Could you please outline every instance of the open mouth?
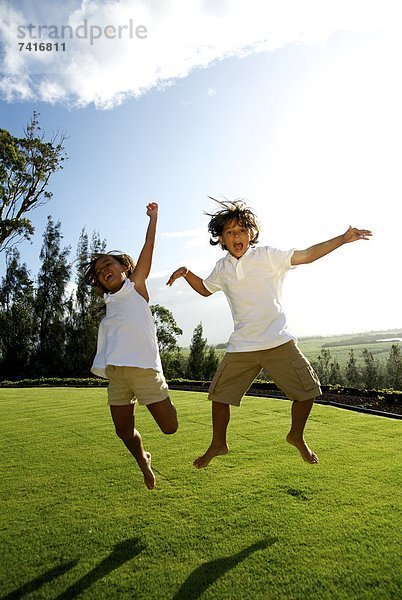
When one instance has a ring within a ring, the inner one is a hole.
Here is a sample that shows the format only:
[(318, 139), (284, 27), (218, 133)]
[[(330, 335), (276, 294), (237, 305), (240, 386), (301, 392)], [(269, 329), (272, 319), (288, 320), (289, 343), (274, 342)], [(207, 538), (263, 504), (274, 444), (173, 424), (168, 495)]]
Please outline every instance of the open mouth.
[(112, 273), (107, 273), (104, 277), (104, 278), (107, 283), (110, 279), (111, 277), (112, 279), (113, 275)]
[(242, 251), (243, 247), (243, 244), (241, 243), (235, 243), (234, 246), (235, 250), (239, 252)]

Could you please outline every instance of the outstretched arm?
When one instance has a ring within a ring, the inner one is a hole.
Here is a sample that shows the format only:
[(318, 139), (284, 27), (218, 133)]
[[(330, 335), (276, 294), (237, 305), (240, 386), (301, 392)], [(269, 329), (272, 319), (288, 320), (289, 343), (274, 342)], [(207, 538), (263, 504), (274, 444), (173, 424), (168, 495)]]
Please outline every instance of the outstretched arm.
[(135, 282), (135, 285), (138, 292), (148, 301), (149, 299), (148, 293), (146, 287), (146, 280), (149, 275), (152, 263), (153, 252), (154, 248), (158, 215), (158, 204), (154, 202), (147, 204), (146, 213), (150, 219), (146, 233), (145, 241), (137, 262), (134, 272), (130, 275), (130, 279)]
[(332, 239), (312, 246), (304, 250), (296, 250), (293, 254), (291, 261), (292, 265), (308, 264), (326, 255), (345, 244), (359, 240), (368, 240), (372, 235), (371, 231), (364, 229), (359, 229), (349, 226), (348, 230), (343, 234)]
[(173, 272), (166, 284), (167, 285), (171, 286), (175, 280), (181, 277), (184, 277), (191, 287), (197, 292), (201, 295), (206, 297), (211, 295), (211, 294), (204, 285), (202, 279), (198, 276), (191, 272), (188, 268), (183, 266)]

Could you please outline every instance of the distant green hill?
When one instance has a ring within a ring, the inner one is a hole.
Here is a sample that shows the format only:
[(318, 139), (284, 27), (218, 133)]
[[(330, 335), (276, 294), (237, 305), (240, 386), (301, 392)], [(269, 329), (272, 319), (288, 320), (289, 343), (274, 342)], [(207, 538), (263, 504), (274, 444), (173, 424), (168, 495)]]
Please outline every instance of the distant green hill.
[(362, 355), (362, 350), (366, 348), (377, 358), (382, 362), (386, 361), (392, 344), (402, 342), (402, 329), (374, 331), (333, 336), (305, 337), (299, 339), (299, 345), (302, 350), (310, 360), (315, 360), (323, 348), (329, 349), (332, 358), (337, 359), (341, 367), (345, 366), (348, 360), (350, 350), (354, 350), (355, 357), (358, 363), (363, 362)]
[[(358, 364), (363, 362), (362, 355), (363, 348), (367, 348), (372, 354), (382, 362), (386, 361), (392, 344), (402, 342), (402, 328), (388, 330), (372, 331), (357, 333), (328, 336), (299, 337), (299, 346), (301, 349), (311, 361), (315, 361), (324, 347), (331, 352), (331, 357), (337, 360), (342, 368), (345, 366), (348, 360), (350, 349), (354, 350), (355, 357)], [(214, 347), (222, 357), (228, 345), (227, 342), (218, 344)], [(188, 354), (189, 348), (182, 348), (184, 355)]]

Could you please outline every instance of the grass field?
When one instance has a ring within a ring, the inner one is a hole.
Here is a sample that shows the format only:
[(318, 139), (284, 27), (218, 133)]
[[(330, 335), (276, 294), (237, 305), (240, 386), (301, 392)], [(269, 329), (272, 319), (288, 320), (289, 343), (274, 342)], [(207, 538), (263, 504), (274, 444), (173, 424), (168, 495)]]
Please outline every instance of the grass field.
[(179, 413), (180, 429), (174, 436), (162, 436), (144, 407), (138, 409), (137, 424), (144, 437), (146, 449), (152, 451), (158, 486), (152, 493), (146, 489), (127, 451), (114, 435), (105, 403), (105, 389), (0, 389), (2, 478), (0, 597), (62, 599), (76, 598), (185, 599), (384, 599), (400, 597), (399, 511), (400, 422), (319, 405), (314, 407), (306, 437), (321, 458), (318, 465), (303, 464), (296, 451), (284, 442), (289, 420), (288, 401), (246, 397), (241, 408), (234, 411), (230, 431), (231, 454), (216, 459), (207, 469), (199, 471), (190, 466), (194, 457), (208, 445), (210, 436), (210, 406), (203, 393), (171, 392)]

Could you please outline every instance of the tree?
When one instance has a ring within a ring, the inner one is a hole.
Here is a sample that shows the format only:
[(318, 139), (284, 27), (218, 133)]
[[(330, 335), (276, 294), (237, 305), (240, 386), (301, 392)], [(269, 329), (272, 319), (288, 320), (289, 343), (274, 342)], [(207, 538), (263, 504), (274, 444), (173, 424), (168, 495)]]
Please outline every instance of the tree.
[(21, 138), (13, 137), (6, 129), (0, 129), (0, 251), (12, 246), (21, 238), (29, 239), (34, 231), (31, 221), (26, 215), (32, 210), (46, 203), (53, 195), (47, 188), (51, 176), (54, 172), (63, 168), (62, 164), (66, 157), (63, 145), (65, 138), (65, 134), (57, 134), (49, 141), (45, 141), (45, 136), (41, 131), (38, 120), (39, 114), (34, 111), (30, 122), (25, 129), (25, 137)]
[(373, 355), (368, 349), (364, 348), (362, 352), (363, 354), (364, 366), (363, 364), (362, 374), (365, 386), (368, 389), (375, 390), (380, 388), (382, 376), (381, 375), (381, 369), (379, 360), (374, 359)]
[(205, 356), (205, 352), (207, 345), (207, 340), (203, 338), (203, 330), (202, 323), (200, 323), (195, 327), (190, 346), (190, 351), (187, 363), (186, 374), (186, 378), (194, 380), (204, 380)]
[(186, 371), (186, 377), (195, 380), (207, 380), (211, 379), (217, 368), (219, 361), (219, 357), (214, 348), (207, 346), (207, 340), (203, 338), (203, 332), (202, 323), (200, 323), (194, 330), (190, 346), (190, 351), (187, 362)]
[(66, 363), (67, 373), (76, 377), (89, 375), (91, 365), (96, 352), (98, 327), (99, 323), (105, 312), (102, 299), (92, 286), (88, 286), (85, 281), (80, 267), (86, 264), (94, 253), (105, 253), (106, 240), (101, 240), (98, 233), (93, 232), (90, 245), (88, 235), (85, 228), (81, 232), (78, 243), (76, 261), (79, 266), (75, 282), (77, 287), (67, 303), (68, 316), (66, 326)]
[(219, 363), (219, 356), (213, 346), (210, 346), (207, 351), (205, 355), (204, 364), (204, 378), (207, 380), (211, 380), (215, 373)]
[(158, 304), (149, 306), (155, 321), (159, 350), (161, 355), (170, 352), (174, 352), (178, 349), (177, 340), (178, 336), (183, 334), (182, 329), (177, 324), (172, 313), (166, 308)]
[(34, 347), (34, 318), (33, 311), (34, 289), (32, 280), (25, 264), (20, 265), (20, 254), (15, 247), (6, 252), (6, 272), (0, 287), (0, 360), (1, 372), (3, 376), (13, 379), (29, 376), (31, 360)]
[(187, 360), (183, 355), (180, 348), (178, 348), (174, 351), (161, 353), (161, 358), (163, 369), (164, 374), (166, 379), (181, 378), (185, 377)]
[(331, 385), (342, 385), (343, 383), (343, 378), (340, 366), (337, 360), (333, 359), (330, 364), (329, 369), (328, 383)]
[(396, 390), (402, 390), (402, 359), (401, 352), (399, 344), (392, 344), (389, 355), (387, 361), (386, 366), (388, 378), (388, 385)]
[(60, 232), (61, 222), (55, 224), (49, 215), (47, 226), (43, 236), (43, 244), (40, 254), (42, 262), (38, 277), (38, 284), (35, 302), (35, 310), (38, 321), (38, 345), (36, 353), (36, 364), (37, 374), (41, 376), (64, 376), (66, 368), (64, 352), (66, 337), (65, 323), (66, 311), (66, 288), (69, 278), (71, 269), (66, 260), (71, 248), (60, 249), (62, 237)]
[(185, 360), (181, 353), (177, 343), (177, 337), (183, 333), (182, 329), (178, 326), (172, 313), (166, 308), (157, 304), (150, 307), (155, 322), (158, 345), (165, 378), (170, 379), (176, 377), (183, 377), (185, 370)]
[(349, 386), (354, 387), (358, 387), (360, 379), (360, 377), (355, 358), (353, 349), (351, 349), (349, 353), (349, 359), (346, 368), (345, 373), (347, 382)]
[(330, 377), (330, 365), (331, 355), (328, 349), (322, 348), (320, 354), (317, 358), (317, 361), (313, 361), (313, 366), (315, 370), (322, 385), (328, 385)]

